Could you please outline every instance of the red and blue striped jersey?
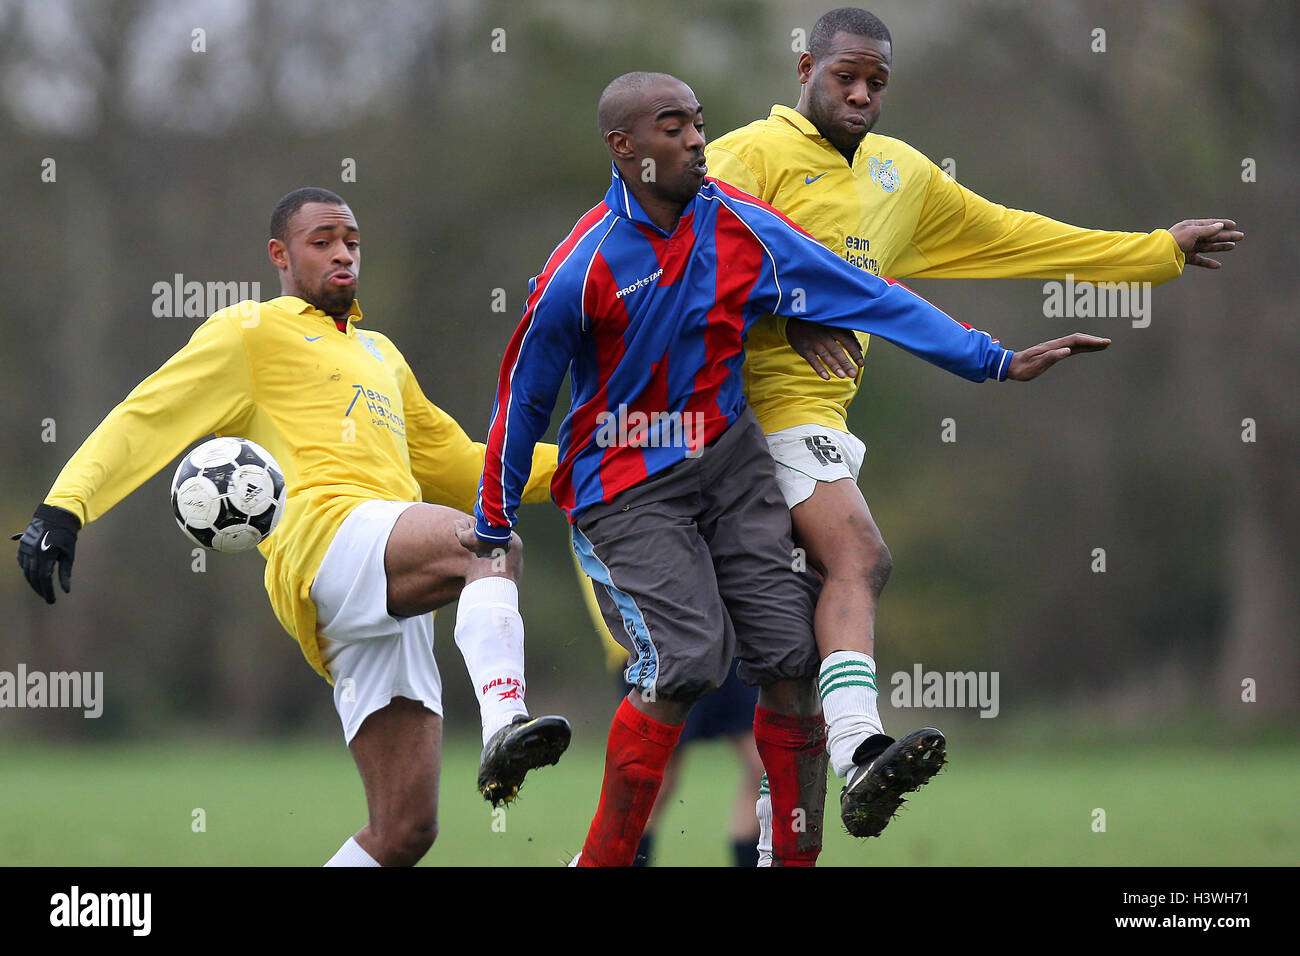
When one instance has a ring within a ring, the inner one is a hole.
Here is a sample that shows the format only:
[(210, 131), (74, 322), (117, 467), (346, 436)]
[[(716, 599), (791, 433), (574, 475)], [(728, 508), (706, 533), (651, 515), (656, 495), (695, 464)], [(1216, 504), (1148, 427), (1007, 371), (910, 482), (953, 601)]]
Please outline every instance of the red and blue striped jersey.
[(559, 432), (559, 462), (551, 485), (552, 498), (573, 522), (587, 509), (692, 455), (722, 434), (745, 408), (741, 373), (746, 330), (762, 315), (772, 313), (880, 335), (919, 357), (970, 380), (1004, 379), (1012, 354), (986, 333), (962, 325), (906, 288), (851, 266), (766, 203), (719, 181), (707, 179), (670, 234), (653, 225), (616, 170), (604, 201), (583, 216), (550, 256), (541, 274), (530, 281), (525, 311), (504, 355), (487, 442), (486, 461), (475, 509), (479, 538), (506, 541), (530, 472), (532, 448), (546, 431), (564, 375), (571, 377), (571, 403)]

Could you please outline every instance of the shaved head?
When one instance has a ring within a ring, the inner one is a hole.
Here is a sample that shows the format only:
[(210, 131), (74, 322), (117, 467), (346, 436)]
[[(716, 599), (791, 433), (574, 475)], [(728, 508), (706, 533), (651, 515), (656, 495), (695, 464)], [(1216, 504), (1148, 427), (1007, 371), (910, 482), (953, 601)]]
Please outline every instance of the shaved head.
[(611, 81), (602, 93), (598, 105), (598, 128), (603, 139), (613, 130), (630, 130), (638, 118), (646, 109), (646, 91), (665, 83), (683, 83), (678, 79), (666, 73), (637, 71), (624, 74)]
[(597, 111), (599, 128), (617, 174), (656, 226), (671, 234), (685, 206), (696, 197), (707, 175), (703, 109), (690, 87), (679, 79), (666, 73), (632, 72), (621, 75), (608, 84), (600, 98)]

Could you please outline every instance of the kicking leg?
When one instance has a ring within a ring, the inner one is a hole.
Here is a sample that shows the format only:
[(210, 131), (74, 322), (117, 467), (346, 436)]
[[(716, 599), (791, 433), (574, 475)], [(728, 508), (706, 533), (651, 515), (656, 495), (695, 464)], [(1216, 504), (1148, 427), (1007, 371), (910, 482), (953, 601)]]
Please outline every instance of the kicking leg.
[(458, 511), (436, 505), (418, 504), (404, 511), (392, 529), (385, 554), (390, 613), (401, 616), (425, 613), (459, 598), (455, 638), (466, 663), (480, 708), (484, 751), (479, 780), (480, 792), (494, 804), (513, 801), (528, 769), (556, 763), (570, 742), (569, 723), (559, 715), (530, 719), (525, 706), (524, 627), (518, 608), (518, 586), (523, 564), (521, 539), (513, 535), (510, 549), (479, 557), (464, 548), (457, 537), (457, 524), (470, 520)]
[(874, 660), (874, 627), (877, 603), (892, 567), (892, 559), (854, 480), (846, 478), (831, 482), (818, 482), (811, 496), (790, 511), (796, 541), (806, 550), (810, 565), (824, 577), (814, 616), (814, 629), (822, 661), (820, 685), (828, 729), (828, 750), (835, 773), (844, 777), (853, 766), (853, 751), (869, 736), (883, 733), (878, 712)]
[(822, 660), (819, 683), (828, 729), (827, 750), (836, 775), (848, 777), (841, 799), (841, 814), (848, 831), (855, 836), (878, 836), (902, 802), (903, 795), (924, 785), (945, 763), (946, 743), (941, 732), (928, 727), (897, 742), (883, 733), (877, 705), (878, 696), (874, 652), (874, 625), (878, 601), (892, 568), (892, 559), (860, 491), (853, 479), (846, 478), (817, 483), (811, 496), (790, 511), (796, 540), (806, 549), (810, 564), (824, 577), (815, 613), (814, 627)]

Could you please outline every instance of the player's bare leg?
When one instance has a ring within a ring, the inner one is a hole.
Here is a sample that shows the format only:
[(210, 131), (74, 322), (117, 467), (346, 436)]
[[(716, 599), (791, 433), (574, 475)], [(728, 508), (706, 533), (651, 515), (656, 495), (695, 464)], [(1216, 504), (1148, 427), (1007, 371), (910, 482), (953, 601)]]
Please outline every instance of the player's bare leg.
[[(850, 477), (831, 482), (817, 482), (811, 496), (790, 510), (795, 540), (805, 550), (809, 564), (823, 579), (814, 615), (814, 632), (823, 662), (840, 653), (847, 681), (827, 695), (828, 681), (823, 681), (823, 701), (829, 730), (827, 746), (833, 768), (842, 777), (851, 769), (853, 749), (866, 737), (883, 732), (877, 708), (874, 668), (874, 626), (879, 598), (892, 570), (892, 558), (858, 486)], [(844, 698), (848, 708), (836, 707), (838, 699)], [(823, 668), (823, 678), (835, 674)]]
[(795, 538), (807, 552), (809, 563), (824, 579), (814, 618), (814, 628), (823, 662), (819, 682), (828, 728), (827, 750), (836, 775), (848, 777), (841, 801), (842, 820), (854, 836), (878, 836), (903, 801), (903, 795), (924, 785), (946, 761), (946, 741), (934, 727), (915, 732), (896, 742), (884, 734), (878, 712), (874, 651), (874, 625), (878, 601), (892, 569), (892, 559), (858, 486), (851, 478), (816, 483), (812, 496), (791, 510)]
[(840, 649), (870, 654), (874, 653), (874, 625), (879, 598), (892, 570), (892, 557), (856, 483), (850, 477), (831, 482), (818, 482), (809, 498), (792, 509), (791, 514), (795, 539), (806, 550), (810, 563), (824, 579), (814, 618), (815, 635), (823, 658)]
[(494, 804), (513, 801), (528, 769), (556, 763), (569, 744), (571, 733), (568, 722), (560, 716), (529, 717), (525, 705), (523, 622), (518, 610), (518, 583), (523, 569), (522, 540), (512, 535), (511, 547), (480, 556), (464, 548), (459, 536), (472, 519), (452, 509), (430, 504), (417, 504), (406, 510), (395, 523), (385, 551), (389, 611), (403, 617), (427, 612), (459, 599), (454, 637), (464, 658), (479, 702), (484, 746), (478, 789)]
[(415, 505), (403, 512), (394, 525), (385, 549), (385, 571), (388, 582), (388, 604), (390, 612), (398, 616), (413, 616), (440, 608), (456, 600), (467, 585), (483, 578), (497, 576), (517, 582), (522, 572), (522, 541), (514, 535), (511, 548), (495, 556), (478, 557), (462, 547), (457, 537), (457, 521), (469, 520), (466, 515), (447, 507), (424, 503)]
[[(437, 836), (437, 808), (443, 719), (418, 702), (397, 696), (386, 706), (367, 717), (349, 745), (364, 785), (370, 821), (351, 840), (379, 866), (411, 866), (421, 860)], [(347, 844), (328, 865), (355, 865), (366, 862)]]

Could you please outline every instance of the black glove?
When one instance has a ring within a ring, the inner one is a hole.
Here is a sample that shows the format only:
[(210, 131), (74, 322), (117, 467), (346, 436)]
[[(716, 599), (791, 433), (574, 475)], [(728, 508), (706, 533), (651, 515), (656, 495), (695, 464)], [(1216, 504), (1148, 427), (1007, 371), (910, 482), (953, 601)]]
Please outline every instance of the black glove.
[(70, 581), (77, 535), (82, 523), (75, 515), (62, 508), (40, 504), (24, 533), (12, 535), (12, 540), (18, 540), (18, 562), (32, 588), (50, 604), (55, 602), (52, 574), (56, 561), (59, 566), (59, 581), (65, 593), (70, 593)]

